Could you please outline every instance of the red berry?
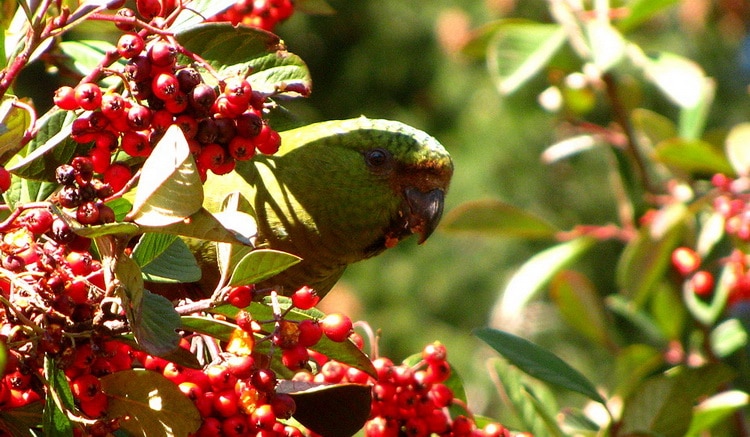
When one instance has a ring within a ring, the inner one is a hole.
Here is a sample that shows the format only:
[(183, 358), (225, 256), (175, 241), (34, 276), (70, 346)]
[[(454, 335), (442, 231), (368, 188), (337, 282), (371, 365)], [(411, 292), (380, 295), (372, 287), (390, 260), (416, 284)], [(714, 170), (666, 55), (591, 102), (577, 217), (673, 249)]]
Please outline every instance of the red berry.
[[(175, 62), (177, 54), (177, 48), (173, 45), (164, 41), (158, 41), (151, 45), (148, 51), (148, 56), (154, 66), (165, 67), (173, 65)], [(149, 0), (153, 2), (157, 0)]]
[(218, 144), (213, 143), (203, 146), (197, 158), (197, 164), (202, 168), (208, 170), (214, 170), (223, 164), (226, 159), (226, 150)]
[(320, 298), (317, 293), (313, 288), (307, 286), (303, 286), (292, 294), (291, 299), (294, 306), (298, 308), (303, 310), (307, 310), (313, 308), (319, 302)]
[(121, 147), (124, 152), (133, 157), (145, 157), (151, 154), (152, 147), (148, 139), (145, 135), (140, 132), (132, 131), (128, 131), (123, 136), (121, 140)]
[(270, 393), (274, 392), (277, 383), (277, 379), (276, 375), (274, 371), (270, 369), (258, 369), (252, 374), (251, 379), (251, 383), (253, 387), (262, 392), (266, 393)]
[(115, 24), (118, 29), (127, 32), (132, 31), (134, 27), (132, 23), (135, 13), (132, 9), (126, 8), (121, 8), (116, 12), (115, 16), (122, 19), (121, 21), (116, 21)]
[(249, 435), (250, 427), (246, 414), (239, 413), (225, 419), (224, 420), (221, 425), (221, 435), (225, 437), (243, 437)]
[(246, 110), (252, 96), (252, 88), (250, 84), (246, 79), (234, 76), (236, 77), (229, 77), (225, 82), (223, 93), (231, 104), (239, 106), (244, 106)]
[(152, 93), (158, 98), (162, 100), (169, 100), (174, 98), (179, 91), (179, 83), (176, 77), (172, 74), (163, 72), (155, 76), (152, 81)]
[(179, 390), (186, 396), (190, 399), (194, 401), (199, 398), (203, 396), (203, 391), (199, 385), (191, 381), (187, 380), (178, 385)]
[(76, 217), (77, 221), (83, 225), (94, 225), (99, 223), (99, 209), (95, 202), (85, 202), (78, 207), (76, 211)]
[(127, 110), (127, 121), (131, 129), (136, 130), (143, 130), (150, 127), (153, 115), (151, 110), (147, 107), (138, 104), (134, 104)]
[(252, 302), (254, 290), (254, 286), (250, 285), (240, 285), (242, 286), (233, 287), (229, 292), (227, 296), (227, 302), (234, 306), (238, 308), (244, 308), (251, 304)]
[(24, 224), (29, 231), (37, 235), (46, 233), (51, 229), (54, 217), (49, 209), (43, 208), (36, 208), (24, 217)]
[(352, 322), (349, 317), (340, 313), (333, 313), (329, 314), (321, 320), (321, 326), (325, 335), (331, 340), (337, 342), (342, 342), (348, 338), (352, 331)]
[(127, 165), (120, 163), (112, 163), (103, 174), (103, 181), (111, 187), (114, 192), (119, 192), (126, 184), (132, 176), (132, 173)]
[(283, 393), (278, 393), (273, 396), (270, 402), (271, 407), (273, 412), (277, 418), (284, 419), (289, 419), (294, 413), (296, 409), (296, 404), (294, 400), (290, 395)]
[(222, 417), (229, 417), (238, 413), (239, 409), (237, 394), (235, 393), (234, 388), (219, 391), (213, 399), (213, 408), (215, 412)]
[(318, 343), (323, 334), (322, 328), (319, 323), (319, 322), (307, 319), (300, 322), (298, 326), (299, 335), (298, 340), (299, 344), (308, 348)]
[(0, 166), (0, 194), (1, 194), (9, 189), (11, 185), (11, 175), (9, 171), (4, 167)]
[(690, 283), (695, 294), (702, 297), (710, 297), (713, 292), (714, 286), (714, 280), (713, 276), (710, 272), (703, 270), (696, 272), (690, 279)]
[(109, 150), (103, 148), (97, 147), (91, 148), (88, 153), (88, 156), (91, 160), (93, 164), (93, 168), (96, 173), (103, 173), (109, 168), (111, 155)]
[(281, 143), (281, 138), (279, 134), (268, 125), (264, 125), (259, 135), (254, 140), (256, 147), (261, 153), (269, 155), (275, 154), (279, 150)]
[(120, 94), (112, 92), (107, 92), (102, 96), (101, 111), (111, 121), (118, 118), (123, 118), (123, 114), (125, 113), (126, 103), (124, 99)]
[(116, 48), (117, 52), (125, 59), (130, 59), (140, 54), (143, 50), (145, 46), (145, 43), (143, 39), (140, 35), (133, 33), (128, 33), (120, 36)]
[(422, 357), (427, 363), (432, 364), (445, 361), (447, 356), (447, 350), (445, 346), (437, 341), (427, 346), (423, 349)]
[(253, 412), (250, 417), (251, 424), (259, 429), (264, 430), (271, 430), (276, 422), (276, 417), (270, 404), (264, 404), (257, 407)]
[(75, 99), (78, 105), (85, 110), (94, 110), (100, 107), (102, 100), (102, 92), (98, 85), (91, 83), (84, 83), (78, 85), (75, 89)]
[(245, 379), (251, 376), (255, 370), (255, 359), (251, 356), (239, 356), (233, 355), (226, 360), (226, 362), (229, 372), (239, 379)]
[(205, 372), (211, 385), (215, 391), (227, 390), (234, 387), (237, 379), (229, 370), (228, 366), (223, 364), (219, 364), (208, 367)]
[(679, 247), (672, 252), (671, 260), (673, 265), (681, 275), (687, 275), (697, 270), (701, 263), (701, 258), (693, 249), (686, 247)]
[(309, 354), (306, 348), (299, 344), (290, 348), (282, 350), (282, 363), (291, 370), (299, 370), (305, 367), (309, 359)]
[(92, 258), (90, 254), (86, 252), (80, 252), (72, 251), (67, 255), (65, 259), (71, 271), (74, 275), (85, 276), (92, 272)]
[(78, 400), (83, 401), (91, 400), (101, 393), (101, 384), (98, 378), (91, 374), (84, 374), (69, 383), (70, 384), (72, 393)]
[(240, 161), (251, 159), (255, 154), (255, 146), (252, 140), (248, 138), (237, 135), (231, 139), (228, 145), (228, 152), (233, 159)]
[(235, 318), (235, 322), (239, 328), (247, 332), (253, 332), (253, 321), (252, 314), (249, 312), (241, 309), (237, 314)]
[(80, 107), (77, 100), (75, 95), (75, 91), (72, 87), (68, 86), (62, 86), (56, 90), (53, 99), (55, 105), (64, 110), (75, 110)]

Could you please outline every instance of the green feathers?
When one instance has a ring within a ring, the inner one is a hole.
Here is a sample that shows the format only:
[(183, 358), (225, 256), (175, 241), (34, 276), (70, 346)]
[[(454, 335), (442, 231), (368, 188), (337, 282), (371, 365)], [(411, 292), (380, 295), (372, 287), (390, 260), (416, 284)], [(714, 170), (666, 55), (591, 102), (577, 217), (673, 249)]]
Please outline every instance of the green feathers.
[(235, 171), (227, 175), (209, 177), (205, 185), (206, 199), (205, 206), (214, 212), (227, 194), (237, 191), (249, 201), (258, 226), (257, 246), (273, 248), (300, 256), (304, 261), (261, 285), (280, 286), (288, 293), (303, 285), (310, 285), (323, 295), (331, 288), (349, 264), (375, 255), (413, 233), (420, 234), (420, 243), (435, 229), (442, 213), (443, 201), (453, 171), (451, 157), (436, 140), (423, 132), (398, 122), (362, 118), (322, 122), (282, 133), (282, 145), (278, 154), (271, 156), (257, 156), (251, 160), (239, 163)]

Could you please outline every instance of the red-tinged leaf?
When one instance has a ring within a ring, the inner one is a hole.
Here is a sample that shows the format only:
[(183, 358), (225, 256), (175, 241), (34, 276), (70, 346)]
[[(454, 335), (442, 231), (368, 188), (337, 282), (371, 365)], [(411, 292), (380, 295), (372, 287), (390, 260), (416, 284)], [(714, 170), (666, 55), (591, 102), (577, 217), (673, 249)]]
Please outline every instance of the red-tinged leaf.
[(42, 423), (44, 404), (39, 401), (17, 408), (0, 411), (0, 429), (7, 432), (14, 437), (33, 437), (37, 434), (32, 433), (32, 430), (37, 428)]
[(592, 283), (584, 274), (568, 270), (563, 270), (553, 277), (550, 286), (550, 295), (556, 304), (562, 316), (569, 325), (593, 342), (606, 346), (614, 342), (609, 335), (608, 325), (603, 303)]
[(201, 417), (193, 402), (181, 392), (174, 383), (159, 373), (145, 370), (127, 370), (113, 373), (101, 378), (102, 391), (109, 397), (107, 416), (111, 418), (128, 416), (129, 420), (120, 420), (121, 429), (131, 435), (150, 436), (188, 435), (197, 431), (201, 423)]
[(474, 331), (475, 335), (494, 349), (510, 362), (529, 375), (553, 385), (579, 393), (597, 402), (604, 404), (604, 400), (598, 392), (591, 381), (554, 354), (527, 340), (509, 333), (489, 328), (481, 328)]
[(307, 428), (327, 437), (350, 437), (363, 427), (370, 414), (371, 398), (371, 389), (369, 385), (351, 384), (326, 385), (288, 381), (280, 381), (277, 391), (290, 394), (295, 401), (296, 409), (293, 417)]
[(526, 211), (498, 200), (489, 199), (467, 202), (450, 211), (443, 220), (443, 229), (454, 232), (463, 232), (487, 236), (500, 236), (526, 238), (549, 239), (553, 238), (558, 229), (544, 220)]
[(678, 138), (671, 138), (663, 141), (656, 146), (654, 157), (660, 162), (677, 170), (691, 174), (708, 174), (721, 173), (730, 175), (734, 173), (734, 169), (722, 152), (707, 142), (699, 140), (685, 140)]

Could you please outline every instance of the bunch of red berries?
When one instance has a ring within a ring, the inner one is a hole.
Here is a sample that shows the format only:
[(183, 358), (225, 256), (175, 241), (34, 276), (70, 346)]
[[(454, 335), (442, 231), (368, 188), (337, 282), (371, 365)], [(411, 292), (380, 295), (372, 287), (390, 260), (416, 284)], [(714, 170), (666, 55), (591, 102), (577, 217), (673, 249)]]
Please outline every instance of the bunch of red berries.
[(687, 281), (690, 288), (695, 294), (703, 298), (708, 298), (712, 296), (714, 291), (714, 277), (712, 273), (705, 269), (701, 269), (702, 258), (694, 249), (687, 247), (678, 247), (672, 253), (671, 257), (672, 265), (683, 278)]
[(209, 170), (217, 174), (223, 174), (233, 170), (236, 160), (246, 160), (252, 158), (257, 150), (265, 154), (274, 154), (280, 146), (280, 135), (262, 119), (266, 96), (253, 90), (248, 80), (241, 76), (232, 76), (220, 81), (218, 88), (208, 85), (196, 68), (178, 63), (178, 54), (181, 49), (177, 43), (156, 37), (146, 40), (138, 33), (126, 33), (118, 40), (117, 51), (127, 62), (121, 74), (127, 80), (124, 93), (111, 90), (104, 91), (95, 83), (82, 83), (74, 88), (65, 86), (58, 89), (54, 98), (55, 104), (63, 110), (86, 110), (72, 125), (72, 138), (79, 143), (92, 145), (89, 155), (97, 165), (97, 172), (105, 173), (109, 166), (111, 155), (118, 149), (133, 157), (147, 157), (169, 126), (176, 124), (181, 128), (196, 159), (200, 173), (204, 177)]
[(750, 241), (750, 180), (744, 178), (732, 179), (722, 174), (715, 174), (712, 178), (712, 183), (717, 189), (719, 193), (714, 200), (713, 209), (725, 219), (725, 231), (729, 234), (737, 237), (744, 241)]
[(238, 0), (224, 12), (213, 17), (210, 21), (226, 21), (230, 22), (234, 25), (240, 24), (255, 27), (269, 31), (273, 31), (277, 24), (286, 20), (294, 13), (294, 5), (292, 0)]

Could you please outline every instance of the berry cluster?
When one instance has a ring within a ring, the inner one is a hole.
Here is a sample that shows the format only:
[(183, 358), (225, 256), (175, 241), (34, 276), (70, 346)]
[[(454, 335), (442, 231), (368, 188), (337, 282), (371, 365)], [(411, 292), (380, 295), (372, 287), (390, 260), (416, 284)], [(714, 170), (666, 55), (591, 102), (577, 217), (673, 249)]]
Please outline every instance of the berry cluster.
[(286, 20), (294, 13), (294, 5), (292, 0), (238, 0), (224, 12), (212, 18), (210, 21), (226, 21), (230, 22), (234, 25), (240, 24), (255, 27), (269, 31), (273, 31), (277, 24)]
[(131, 177), (131, 171), (126, 165), (118, 163), (106, 166), (102, 179), (94, 178), (95, 161), (88, 157), (79, 156), (74, 158), (71, 163), (58, 166), (55, 173), (56, 180), (61, 187), (54, 199), (61, 207), (75, 209), (75, 218), (81, 225), (93, 225), (113, 222), (115, 218), (114, 210), (102, 202), (113, 195), (116, 189), (121, 189)]
[(169, 126), (176, 124), (181, 128), (196, 159), (200, 173), (204, 178), (209, 170), (217, 174), (223, 174), (233, 170), (236, 160), (248, 160), (254, 156), (256, 149), (265, 154), (274, 154), (280, 146), (280, 135), (262, 119), (266, 96), (253, 90), (248, 80), (240, 76), (227, 77), (215, 88), (207, 84), (198, 69), (178, 63), (178, 54), (182, 49), (177, 43), (156, 37), (146, 40), (139, 33), (124, 33), (117, 43), (117, 53), (127, 62), (121, 74), (126, 80), (126, 90), (122, 93), (112, 90), (103, 91), (97, 84), (86, 82), (75, 87), (63, 86), (56, 91), (54, 102), (61, 110), (86, 110), (72, 125), (72, 138), (80, 144), (93, 144), (89, 154), (96, 164), (98, 173), (105, 173), (110, 164), (111, 156), (118, 149), (133, 157), (147, 157)]
[(732, 179), (722, 174), (715, 174), (712, 178), (711, 182), (717, 188), (718, 194), (714, 200), (713, 209), (725, 218), (725, 231), (730, 235), (732, 235), (744, 241), (750, 241), (750, 190), (749, 181), (745, 178)]
[(709, 271), (701, 268), (702, 260), (701, 256), (693, 249), (688, 247), (679, 247), (672, 251), (671, 258), (672, 264), (675, 269), (684, 279), (688, 281), (688, 285), (695, 294), (703, 298), (709, 298), (713, 295), (714, 289), (714, 275)]

